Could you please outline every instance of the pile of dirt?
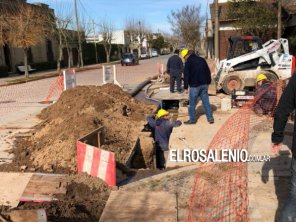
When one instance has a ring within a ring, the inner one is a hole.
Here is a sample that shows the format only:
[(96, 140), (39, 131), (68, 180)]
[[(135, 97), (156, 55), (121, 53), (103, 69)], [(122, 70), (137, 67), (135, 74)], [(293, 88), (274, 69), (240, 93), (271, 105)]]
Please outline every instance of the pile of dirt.
[[(74, 222), (89, 221), (98, 221), (102, 213), (111, 191), (109, 187), (103, 183), (100, 179), (91, 177), (85, 174), (80, 174), (82, 175), (68, 176), (66, 180), (68, 184), (66, 194), (57, 196), (58, 201), (38, 203), (29, 202), (23, 203), (15, 210), (26, 210), (41, 209), (45, 209), (47, 215), (48, 221), (58, 221), (63, 222), (70, 221)], [(1, 211), (3, 216), (9, 221), (9, 210), (6, 208)]]
[(17, 147), (14, 151), (15, 157), (13, 164), (19, 166), (26, 165), (28, 170), (32, 169), (34, 170), (52, 172), (74, 172), (77, 170), (76, 157), (76, 140), (80, 138), (101, 126), (105, 126), (105, 144), (101, 147), (106, 150), (115, 152), (117, 162), (124, 165), (133, 146), (137, 139), (139, 132), (143, 127), (145, 119), (145, 115), (152, 113), (155, 109), (155, 105), (147, 105), (141, 102), (137, 101), (119, 87), (112, 84), (107, 84), (103, 86), (79, 86), (64, 92), (56, 103), (43, 110), (39, 116), (42, 120), (30, 137), (17, 141)]

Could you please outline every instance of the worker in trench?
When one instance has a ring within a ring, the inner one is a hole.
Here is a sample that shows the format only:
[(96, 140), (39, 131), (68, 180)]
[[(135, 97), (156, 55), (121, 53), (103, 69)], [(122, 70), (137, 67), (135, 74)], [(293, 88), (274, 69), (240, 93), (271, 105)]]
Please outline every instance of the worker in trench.
[(259, 74), (256, 79), (256, 88), (254, 96), (255, 100), (255, 102), (253, 108), (254, 111), (258, 116), (269, 115), (273, 116), (276, 107), (277, 99), (276, 87), (274, 86), (272, 82), (270, 82), (264, 74)]
[(155, 149), (156, 155), (156, 164), (158, 169), (162, 170), (166, 168), (166, 162), (168, 158), (169, 146), (169, 142), (170, 136), (174, 127), (178, 127), (181, 126), (182, 122), (178, 120), (176, 121), (170, 121), (170, 116), (169, 112), (163, 109), (160, 109), (157, 114), (156, 116), (148, 116), (147, 119), (148, 123), (154, 130)]

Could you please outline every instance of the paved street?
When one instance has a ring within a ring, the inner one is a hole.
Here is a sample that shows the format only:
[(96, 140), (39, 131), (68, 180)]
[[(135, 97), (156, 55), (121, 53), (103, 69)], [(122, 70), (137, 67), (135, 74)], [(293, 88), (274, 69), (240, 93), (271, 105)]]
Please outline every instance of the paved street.
[[(57, 77), (54, 77), (21, 84), (0, 87), (0, 162), (9, 162), (12, 157), (6, 150), (8, 150), (14, 147), (13, 143), (16, 136), (20, 133), (26, 132), (33, 126), (39, 122), (36, 116), (42, 109), (49, 105), (40, 103), (45, 100), (49, 92), (51, 85), (56, 81)], [(116, 65), (118, 81), (127, 89), (132, 88), (136, 85), (149, 77), (154, 76), (158, 73), (157, 67), (157, 63), (163, 63), (165, 66), (168, 56), (162, 56), (140, 61), (140, 65), (136, 66), (128, 66), (121, 67), (121, 65)], [(86, 71), (77, 73), (77, 85), (102, 85), (102, 69), (96, 69), (94, 70)], [(56, 92), (50, 100), (55, 100), (59, 97)], [(1, 79), (2, 83), (6, 79)]]
[[(24, 119), (31, 114), (35, 114), (48, 105), (40, 104), (47, 96), (51, 85), (56, 81), (57, 77), (52, 78), (44, 79), (21, 84), (0, 87), (0, 125), (8, 124), (13, 121)], [(157, 74), (157, 63), (161, 63), (166, 64), (168, 56), (161, 56), (156, 58), (152, 58), (147, 60), (140, 60), (140, 65), (136, 66), (127, 66), (121, 67), (121, 65), (116, 65), (118, 81), (126, 88), (131, 87), (140, 82), (148, 78)], [(77, 73), (77, 85), (98, 85), (102, 84), (102, 69), (96, 69)], [(57, 99), (57, 93), (54, 94), (53, 100)]]

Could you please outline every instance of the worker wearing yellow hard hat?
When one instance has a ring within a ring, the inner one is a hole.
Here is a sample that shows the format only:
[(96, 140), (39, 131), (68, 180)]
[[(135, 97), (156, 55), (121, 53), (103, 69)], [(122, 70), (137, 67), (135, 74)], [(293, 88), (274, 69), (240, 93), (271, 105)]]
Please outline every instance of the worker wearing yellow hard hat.
[(186, 48), (182, 49), (182, 50), (180, 54), (183, 59), (185, 59), (185, 56), (188, 55), (189, 50)]
[(166, 168), (166, 161), (168, 158), (169, 146), (169, 142), (170, 136), (174, 127), (178, 127), (182, 124), (180, 120), (174, 121), (170, 121), (170, 119), (169, 112), (164, 109), (160, 109), (157, 114), (156, 118), (152, 116), (148, 116), (147, 119), (149, 126), (153, 128), (154, 132), (155, 147), (156, 157), (156, 162), (157, 168), (162, 170)]
[(160, 118), (168, 115), (169, 113), (169, 112), (163, 109), (160, 109), (157, 114), (157, 118)]
[(255, 104), (254, 102), (253, 108), (254, 112), (259, 116), (271, 114), (272, 116), (275, 110), (277, 99), (277, 94), (275, 85), (270, 81), (268, 79), (266, 75), (262, 73), (256, 77), (256, 89), (254, 94), (255, 100), (254, 98)]
[(256, 83), (257, 83), (263, 80), (267, 80), (267, 78), (265, 74), (259, 74), (256, 79)]
[(210, 124), (213, 124), (214, 122), (213, 112), (209, 100), (208, 87), (211, 82), (211, 73), (208, 65), (205, 59), (201, 57), (195, 52), (186, 48), (181, 51), (181, 57), (185, 59), (184, 76), (184, 92), (189, 94), (189, 108), (188, 110), (189, 120), (185, 121), (184, 124), (194, 124), (197, 122), (196, 113), (196, 106), (198, 102), (198, 99), (201, 99), (205, 112), (207, 119)]

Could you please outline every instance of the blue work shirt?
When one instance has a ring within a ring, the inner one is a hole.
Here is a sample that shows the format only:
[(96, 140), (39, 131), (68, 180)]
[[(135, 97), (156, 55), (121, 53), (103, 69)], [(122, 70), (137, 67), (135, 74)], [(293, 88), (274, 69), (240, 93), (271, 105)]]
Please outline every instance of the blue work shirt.
[(182, 124), (181, 121), (177, 121), (171, 122), (171, 121), (167, 119), (161, 118), (154, 119), (154, 118), (150, 116), (151, 117), (147, 117), (148, 124), (155, 130), (155, 142), (158, 143), (159, 148), (164, 151), (168, 151), (169, 149), (169, 142), (170, 136), (174, 127), (177, 127), (181, 125)]

